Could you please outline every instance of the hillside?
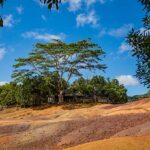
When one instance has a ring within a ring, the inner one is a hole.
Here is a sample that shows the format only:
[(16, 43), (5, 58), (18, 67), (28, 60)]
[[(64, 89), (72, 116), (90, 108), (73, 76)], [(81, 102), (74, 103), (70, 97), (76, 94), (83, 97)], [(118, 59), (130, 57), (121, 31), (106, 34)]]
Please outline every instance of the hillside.
[(117, 138), (113, 138), (105, 140), (97, 141), (98, 142), (93, 142), (74, 147), (75, 148), (69, 148), (65, 150), (129, 150), (127, 149), (134, 150), (149, 150), (150, 148), (150, 136), (142, 136), (144, 137), (140, 136), (142, 137), (127, 137)]
[[(0, 111), (0, 150), (13, 150), (11, 149), (20, 150), (27, 150), (31, 149), (34, 150), (59, 150), (67, 148), (71, 149), (70, 147), (79, 146), (72, 149), (87, 149), (87, 150), (95, 148), (95, 150), (100, 148), (109, 150), (109, 147), (116, 150), (117, 140), (120, 147), (124, 147), (126, 149), (132, 150), (137, 149), (148, 150), (150, 144), (149, 140), (150, 134), (150, 99), (148, 98), (142, 100), (122, 105), (113, 105), (109, 104), (95, 105), (92, 106), (88, 105), (77, 105), (73, 107), (69, 105), (61, 106), (53, 106), (42, 109), (43, 108), (31, 109), (20, 109), (12, 108)], [(85, 145), (80, 144), (90, 143)], [(125, 142), (127, 147), (125, 147)]]

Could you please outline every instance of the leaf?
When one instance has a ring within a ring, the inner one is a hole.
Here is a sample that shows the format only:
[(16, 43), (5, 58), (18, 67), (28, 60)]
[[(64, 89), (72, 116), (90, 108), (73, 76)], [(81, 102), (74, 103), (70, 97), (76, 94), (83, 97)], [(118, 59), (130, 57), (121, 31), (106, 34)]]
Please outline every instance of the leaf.
[(0, 16), (0, 27), (3, 27), (3, 20)]
[(0, 0), (0, 5), (3, 6), (5, 0)]

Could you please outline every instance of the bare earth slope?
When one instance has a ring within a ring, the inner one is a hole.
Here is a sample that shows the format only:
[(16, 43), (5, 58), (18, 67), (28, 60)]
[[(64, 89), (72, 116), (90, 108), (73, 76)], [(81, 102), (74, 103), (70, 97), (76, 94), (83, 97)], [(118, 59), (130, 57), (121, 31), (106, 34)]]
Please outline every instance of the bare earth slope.
[[(106, 105), (108, 104), (94, 106), (85, 108), (73, 109), (68, 109), (71, 107), (67, 106), (50, 107), (42, 110), (22, 109), (18, 110), (14, 108), (5, 110), (0, 112), (0, 150), (59, 150), (76, 146), (80, 146), (74, 148), (76, 149), (95, 150), (99, 149), (104, 150), (104, 149), (109, 150), (109, 146), (113, 150), (120, 150), (120, 148), (130, 150), (149, 150), (150, 144), (150, 99), (144, 99), (139, 101), (122, 105)], [(120, 147), (115, 148), (118, 143), (120, 144)], [(81, 144), (90, 143), (82, 146)], [(94, 143), (90, 142), (98, 141)], [(107, 147), (103, 146), (107, 144)]]
[(148, 137), (130, 137), (114, 138), (93, 142), (86, 144), (80, 145), (73, 148), (69, 148), (66, 150), (130, 150), (128, 149), (133, 150), (150, 150), (150, 136), (146, 136)]

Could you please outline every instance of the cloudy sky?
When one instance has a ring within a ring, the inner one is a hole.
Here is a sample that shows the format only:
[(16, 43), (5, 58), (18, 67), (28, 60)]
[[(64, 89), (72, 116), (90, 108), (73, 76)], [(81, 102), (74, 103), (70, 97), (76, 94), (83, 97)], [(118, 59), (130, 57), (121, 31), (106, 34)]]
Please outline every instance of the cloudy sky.
[[(105, 77), (116, 78), (118, 79), (120, 83), (125, 85), (128, 90), (128, 95), (141, 94), (147, 92), (147, 89), (141, 85), (134, 75), (136, 70), (136, 63), (135, 59), (131, 55), (131, 48), (126, 42), (126, 38), (127, 34), (132, 27), (138, 29), (142, 28), (142, 23), (141, 21), (144, 14), (142, 7), (136, 0), (63, 0), (63, 3), (60, 7), (59, 11), (54, 10), (50, 12), (46, 7), (39, 3), (39, 0), (13, 0), (13, 4), (8, 0), (1, 11), (4, 19), (4, 28), (0, 29), (0, 85), (4, 84), (11, 81), (12, 66), (14, 63), (16, 58), (21, 57), (26, 57), (28, 53), (32, 50), (36, 42), (49, 42), (53, 39), (60, 39), (68, 43), (69, 42), (77, 41), (86, 38), (92, 38), (92, 41), (98, 43), (106, 53), (106, 57), (104, 59), (104, 63), (106, 63), (108, 67), (105, 73), (99, 72), (95, 72), (95, 74), (104, 75)], [(90, 78), (94, 73), (93, 72), (84, 73), (86, 78)]]

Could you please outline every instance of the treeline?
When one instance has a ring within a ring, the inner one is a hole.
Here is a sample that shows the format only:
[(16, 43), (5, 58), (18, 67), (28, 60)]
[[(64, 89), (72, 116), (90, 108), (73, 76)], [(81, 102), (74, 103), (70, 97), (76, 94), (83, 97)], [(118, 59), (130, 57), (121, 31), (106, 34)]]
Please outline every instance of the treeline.
[[(34, 48), (29, 54), (27, 58), (20, 58), (16, 59), (16, 64), (13, 66), (14, 70), (12, 76), (14, 82), (5, 85), (0, 87), (0, 105), (7, 106), (16, 105), (24, 107), (33, 106), (38, 106), (47, 103), (57, 103), (62, 104), (68, 102), (86, 102), (88, 98), (89, 102), (98, 102), (102, 98), (106, 99), (106, 103), (122, 103), (127, 102), (127, 97), (126, 90), (123, 85), (119, 85), (119, 81), (115, 80), (106, 79), (100, 76), (96, 76), (91, 79), (83, 79), (83, 72), (86, 70), (90, 71), (95, 70), (98, 72), (103, 71), (107, 68), (106, 65), (101, 63), (103, 57), (106, 53), (96, 43), (92, 43), (90, 39), (86, 39), (84, 40), (68, 44), (55, 39), (54, 42), (48, 43), (37, 43)], [(78, 79), (71, 84), (70, 79)]]
[[(59, 100), (58, 98), (59, 88), (57, 82), (58, 82), (58, 78), (56, 74), (52, 74), (48, 77), (37, 76), (35, 77), (26, 79), (22, 84), (17, 84), (12, 82), (2, 86), (0, 86), (0, 105), (5, 106), (19, 106), (23, 107), (38, 106), (45, 104), (50, 103), (49, 99), (51, 98), (52, 99), (51, 103), (53, 103), (58, 104)], [(106, 99), (108, 103), (123, 103), (127, 102), (127, 93), (126, 95), (127, 90), (125, 89), (123, 85), (119, 85), (119, 83), (116, 79), (112, 80), (103, 78), (105, 77), (100, 76), (96, 76), (91, 79), (88, 79), (80, 78), (72, 83), (72, 84), (67, 83), (64, 79), (63, 81), (64, 93), (63, 92), (64, 102), (65, 103), (69, 102), (74, 103), (79, 102), (79, 98), (81, 98), (81, 102), (85, 102), (87, 98), (89, 98), (91, 103), (92, 102), (97, 102), (101, 99)]]

